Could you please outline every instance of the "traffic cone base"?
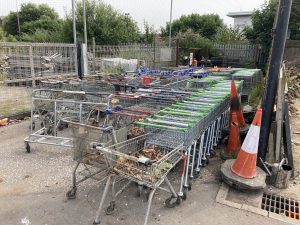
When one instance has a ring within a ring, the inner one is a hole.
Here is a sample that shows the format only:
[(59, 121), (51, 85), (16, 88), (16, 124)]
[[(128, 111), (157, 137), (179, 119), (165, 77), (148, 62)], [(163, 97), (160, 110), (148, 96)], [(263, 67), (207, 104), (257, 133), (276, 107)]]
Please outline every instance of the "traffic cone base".
[(267, 174), (261, 169), (258, 166), (256, 169), (256, 177), (251, 179), (249, 179), (243, 178), (239, 176), (232, 172), (231, 167), (235, 160), (233, 159), (228, 159), (222, 164), (221, 169), (221, 176), (224, 182), (230, 186), (239, 190), (249, 190), (253, 191), (254, 190), (258, 190), (262, 189), (266, 187), (266, 182), (265, 184), (266, 176)]

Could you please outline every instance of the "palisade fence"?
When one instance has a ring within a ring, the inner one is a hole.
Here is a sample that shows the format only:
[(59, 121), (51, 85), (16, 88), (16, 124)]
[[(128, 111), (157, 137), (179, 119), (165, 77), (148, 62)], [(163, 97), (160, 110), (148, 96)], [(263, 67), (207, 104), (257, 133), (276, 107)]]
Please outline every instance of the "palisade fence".
[(265, 63), (266, 63), (266, 56), (261, 53), (260, 48), (261, 50), (260, 45), (256, 44), (240, 43), (242, 44), (214, 44), (214, 49), (216, 50), (219, 57), (214, 57), (219, 59), (221, 62), (222, 66), (244, 67), (256, 67)]

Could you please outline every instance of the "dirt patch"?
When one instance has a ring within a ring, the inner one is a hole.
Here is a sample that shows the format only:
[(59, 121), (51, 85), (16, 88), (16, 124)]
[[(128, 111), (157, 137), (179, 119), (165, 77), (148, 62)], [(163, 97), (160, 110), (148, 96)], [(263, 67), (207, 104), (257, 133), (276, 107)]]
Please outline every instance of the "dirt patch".
[(298, 113), (298, 109), (295, 105), (295, 100), (299, 98), (300, 98), (300, 67), (291, 67), (286, 70), (288, 88), (289, 86), (287, 95), (289, 106), (290, 112), (294, 115), (297, 111)]

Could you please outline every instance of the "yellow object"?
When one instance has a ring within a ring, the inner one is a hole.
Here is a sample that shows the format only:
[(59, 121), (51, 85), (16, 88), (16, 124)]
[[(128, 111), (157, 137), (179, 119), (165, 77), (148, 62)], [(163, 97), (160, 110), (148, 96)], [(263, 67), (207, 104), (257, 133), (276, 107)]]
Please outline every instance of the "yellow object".
[(6, 126), (8, 123), (8, 118), (3, 118), (5, 119), (1, 119), (0, 122), (0, 126)]
[(120, 101), (117, 99), (112, 99), (111, 102), (112, 104), (116, 104)]

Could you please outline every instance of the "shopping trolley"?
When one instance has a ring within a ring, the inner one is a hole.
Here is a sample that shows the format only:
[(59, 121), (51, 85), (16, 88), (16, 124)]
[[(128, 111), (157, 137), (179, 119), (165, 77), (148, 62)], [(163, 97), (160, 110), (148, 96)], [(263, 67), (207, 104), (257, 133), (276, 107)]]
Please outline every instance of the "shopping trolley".
[[(98, 146), (95, 148), (102, 153), (111, 171), (110, 175), (108, 177), (96, 216), (94, 224), (100, 224), (100, 219), (103, 206), (108, 193), (109, 186), (112, 185), (112, 199), (109, 206), (106, 211), (109, 213), (114, 210), (116, 203), (116, 196), (114, 188), (115, 180), (118, 175), (129, 180), (129, 182), (135, 182), (151, 189), (148, 199), (148, 204), (144, 221), (144, 225), (147, 225), (149, 215), (153, 196), (156, 190), (160, 189), (164, 191), (171, 192), (172, 196), (166, 200), (166, 206), (171, 208), (181, 203), (181, 199), (175, 191), (167, 177), (168, 173), (175, 167), (182, 158), (183, 154), (183, 143), (178, 143), (177, 141), (167, 144), (166, 140), (158, 140), (160, 137), (152, 134), (147, 134), (107, 147)], [(149, 140), (155, 140), (154, 139), (166, 143), (164, 146), (156, 145)], [(164, 181), (169, 189), (162, 188), (161, 186)]]

